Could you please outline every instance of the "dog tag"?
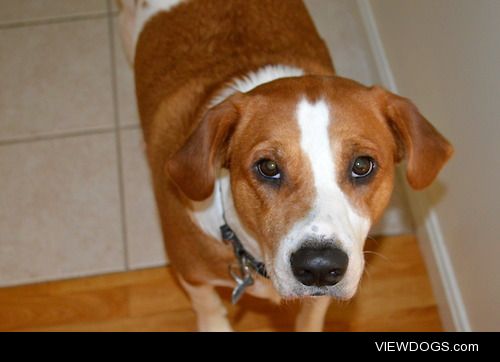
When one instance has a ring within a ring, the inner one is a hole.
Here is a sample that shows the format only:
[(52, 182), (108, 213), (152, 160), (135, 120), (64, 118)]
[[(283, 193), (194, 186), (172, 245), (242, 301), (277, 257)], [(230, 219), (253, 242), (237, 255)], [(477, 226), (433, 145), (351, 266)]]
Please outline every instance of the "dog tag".
[(249, 276), (239, 282), (238, 284), (234, 289), (232, 293), (232, 299), (231, 297), (232, 304), (236, 304), (239, 300), (245, 291), (246, 288), (254, 283), (253, 278)]
[(231, 300), (232, 304), (236, 304), (244, 293), (246, 288), (254, 284), (254, 281), (250, 273), (249, 269), (245, 266), (241, 271), (243, 276), (239, 276), (231, 267), (229, 270), (230, 274), (235, 281), (237, 285), (233, 290)]

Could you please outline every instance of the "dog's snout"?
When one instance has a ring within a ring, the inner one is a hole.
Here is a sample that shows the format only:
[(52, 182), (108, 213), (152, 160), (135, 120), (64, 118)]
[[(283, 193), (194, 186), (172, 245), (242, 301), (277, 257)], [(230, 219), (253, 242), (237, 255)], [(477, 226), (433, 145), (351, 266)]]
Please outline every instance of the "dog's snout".
[(331, 286), (336, 284), (341, 280), (347, 269), (349, 259), (346, 253), (340, 249), (332, 246), (304, 246), (291, 255), (291, 265), (293, 273), (298, 281), (307, 286)]

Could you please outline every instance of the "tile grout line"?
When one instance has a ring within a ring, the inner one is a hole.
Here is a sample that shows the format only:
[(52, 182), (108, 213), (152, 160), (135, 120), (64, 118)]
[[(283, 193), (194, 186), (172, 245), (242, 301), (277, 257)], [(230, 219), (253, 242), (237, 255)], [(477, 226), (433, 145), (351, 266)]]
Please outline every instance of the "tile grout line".
[(0, 23), (0, 30), (7, 29), (27, 27), (44, 25), (53, 24), (65, 23), (79, 21), (98, 19), (103, 19), (109, 16), (113, 16), (118, 13), (112, 11), (112, 12), (105, 11), (103, 12), (97, 12), (84, 14), (70, 15), (63, 15), (54, 17), (50, 17), (38, 19), (26, 20), (22, 20), (4, 23)]
[[(115, 131), (115, 125), (111, 126), (107, 126), (84, 129), (76, 130), (71, 130), (53, 133), (39, 134), (30, 135), (14, 137), (10, 138), (0, 139), (0, 147), (9, 145), (27, 143), (50, 140), (69, 138), (83, 136), (101, 134), (110, 133)], [(139, 129), (139, 125), (128, 124), (130, 125), (126, 125), (120, 126), (120, 130), (132, 130)]]
[(105, 127), (100, 127), (70, 131), (63, 132), (50, 134), (51, 133), (44, 134), (40, 134), (16, 137), (0, 140), (0, 146), (27, 143), (57, 139), (61, 139), (74, 137), (91, 135), (96, 134), (103, 134), (112, 132), (114, 129), (114, 127), (103, 126)]
[(115, 134), (115, 139), (117, 159), (118, 184), (120, 201), (120, 209), (121, 227), (123, 247), (125, 263), (125, 270), (130, 272), (130, 267), (128, 245), (127, 235), (125, 191), (123, 165), (121, 138), (121, 133), (119, 121), (118, 99), (117, 88), (117, 78), (116, 63), (115, 50), (114, 27), (112, 5), (110, 0), (107, 0), (108, 24), (108, 31), (110, 50), (111, 76), (113, 99)]

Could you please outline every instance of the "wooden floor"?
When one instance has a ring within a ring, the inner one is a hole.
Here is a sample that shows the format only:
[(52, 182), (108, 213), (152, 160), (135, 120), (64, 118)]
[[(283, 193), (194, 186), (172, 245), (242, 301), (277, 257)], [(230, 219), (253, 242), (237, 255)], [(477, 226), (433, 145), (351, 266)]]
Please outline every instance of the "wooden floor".
[[(195, 331), (196, 322), (189, 301), (175, 281), (169, 268), (151, 269), (94, 277), (0, 289), (0, 331)], [(356, 297), (351, 302), (333, 303), (328, 313), (325, 329), (329, 331), (441, 331), (441, 326), (433, 296), (416, 240), (412, 235), (368, 240), (366, 248), (367, 268)], [(281, 306), (274, 306), (269, 302), (245, 296), (236, 307), (229, 304), (229, 291), (223, 291), (233, 325), (237, 331), (287, 331), (292, 329), (294, 316), (299, 303), (287, 303)]]

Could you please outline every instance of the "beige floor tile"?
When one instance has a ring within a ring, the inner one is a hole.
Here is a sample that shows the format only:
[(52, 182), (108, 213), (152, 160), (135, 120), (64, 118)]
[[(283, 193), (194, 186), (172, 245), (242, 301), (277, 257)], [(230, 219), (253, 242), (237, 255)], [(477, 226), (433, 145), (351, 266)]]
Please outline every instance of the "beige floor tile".
[(0, 146), (0, 286), (72, 277), (124, 270), (125, 265), (121, 227), (115, 144), (115, 137), (113, 133), (99, 134), (23, 143)]
[(165, 254), (157, 212), (150, 179), (150, 172), (145, 158), (141, 130), (121, 130), (125, 200), (129, 267), (135, 269), (154, 266), (164, 265), (166, 261)]
[(68, 16), (83, 15), (101, 13), (106, 13), (107, 9), (106, 0), (0, 0), (0, 24), (57, 18)]
[(135, 89), (133, 71), (131, 66), (126, 59), (124, 50), (122, 46), (117, 19), (115, 16), (114, 27), (115, 56), (116, 64), (117, 86), (118, 112), (120, 125), (124, 126), (136, 125), (140, 124), (135, 95)]
[(2, 82), (2, 90), (0, 94), (0, 139), (20, 138), (43, 134), (49, 134), (114, 126), (110, 64), (110, 53), (107, 18), (62, 23), (3, 29), (0, 30), (0, 78)]

